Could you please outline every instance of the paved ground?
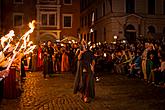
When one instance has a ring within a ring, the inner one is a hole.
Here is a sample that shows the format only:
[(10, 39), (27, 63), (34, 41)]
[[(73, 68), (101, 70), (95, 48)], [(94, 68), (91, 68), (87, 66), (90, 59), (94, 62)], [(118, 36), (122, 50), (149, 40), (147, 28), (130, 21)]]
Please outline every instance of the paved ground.
[(34, 73), (29, 73), (27, 74), (27, 78), (24, 84), (23, 85), (24, 91), (21, 95), (21, 96), (16, 99), (3, 99), (0, 105), (0, 110), (165, 110), (165, 89), (163, 88), (159, 88), (155, 87), (152, 85), (148, 85), (146, 84), (142, 81), (138, 79), (130, 79), (123, 75), (108, 75), (106, 74), (102, 76), (100, 82), (96, 82), (96, 96), (95, 100), (90, 103), (85, 103), (80, 99), (78, 95), (74, 95), (73, 92), (73, 87), (74, 77), (73, 75), (69, 73), (61, 74), (56, 74), (55, 77), (49, 78), (47, 79), (49, 80), (44, 80), (41, 73), (39, 72), (32, 72)]

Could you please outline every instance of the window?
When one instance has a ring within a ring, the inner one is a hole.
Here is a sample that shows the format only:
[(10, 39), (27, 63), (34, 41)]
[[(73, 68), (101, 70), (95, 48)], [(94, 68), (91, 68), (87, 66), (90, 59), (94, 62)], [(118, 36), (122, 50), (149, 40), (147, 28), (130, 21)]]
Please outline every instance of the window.
[(14, 0), (14, 4), (23, 4), (23, 0)]
[(152, 14), (151, 15), (155, 14), (155, 0), (148, 0), (148, 14)]
[(18, 26), (22, 26), (23, 24), (23, 14), (14, 14), (13, 19), (13, 26), (17, 27)]
[(104, 41), (106, 41), (106, 28), (104, 26)]
[(47, 25), (47, 14), (42, 14), (42, 25)]
[(83, 15), (80, 19), (81, 23), (81, 27), (85, 26), (84, 25), (84, 18)]
[(165, 16), (165, 0), (163, 0), (163, 13)]
[(80, 9), (82, 12), (83, 8), (83, 0), (80, 0)]
[(49, 17), (49, 25), (55, 25), (55, 15), (54, 14), (50, 14)]
[(103, 3), (102, 12), (102, 16), (105, 16), (105, 2)]
[(53, 26), (53, 27), (57, 25), (57, 21), (55, 20), (57, 20), (57, 16), (56, 13), (52, 12), (48, 12), (50, 13), (42, 13), (41, 16), (41, 25), (44, 26)]
[(68, 5), (72, 4), (72, 0), (64, 0), (64, 4), (70, 4)]
[(135, 0), (126, 0), (126, 13), (135, 13)]
[(66, 28), (72, 28), (72, 15), (70, 14), (64, 14), (63, 17), (63, 27)]

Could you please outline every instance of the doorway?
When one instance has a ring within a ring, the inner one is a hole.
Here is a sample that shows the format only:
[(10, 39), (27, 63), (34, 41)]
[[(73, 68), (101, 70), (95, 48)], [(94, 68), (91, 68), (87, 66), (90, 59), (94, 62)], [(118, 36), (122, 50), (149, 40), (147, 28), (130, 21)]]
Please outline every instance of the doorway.
[(136, 31), (133, 25), (128, 25), (125, 29), (125, 36), (128, 42), (130, 43), (134, 43), (136, 40)]

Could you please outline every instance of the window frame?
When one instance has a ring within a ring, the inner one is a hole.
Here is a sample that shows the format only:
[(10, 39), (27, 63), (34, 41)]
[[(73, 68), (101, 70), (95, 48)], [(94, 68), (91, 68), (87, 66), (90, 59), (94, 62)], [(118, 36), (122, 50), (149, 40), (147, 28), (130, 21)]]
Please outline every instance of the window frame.
[[(13, 27), (22, 27), (23, 25), (23, 23), (24, 13), (13, 13)], [(22, 16), (22, 25), (18, 26), (15, 25), (15, 16)]]
[[(41, 23), (40, 26), (43, 27), (57, 27), (57, 12), (51, 12), (53, 11), (49, 12), (41, 12), (40, 15), (40, 19)], [(55, 24), (54, 25), (50, 25), (50, 21), (49, 23), (50, 17), (48, 16), (52, 14), (54, 14), (55, 17), (53, 18), (55, 18), (54, 21)], [(46, 25), (43, 25), (42, 22), (42, 15), (45, 15), (43, 14), (47, 15), (47, 19), (46, 17), (47, 20)]]
[(105, 16), (106, 12), (106, 4), (107, 3), (103, 2), (102, 7), (102, 16)]
[[(63, 21), (62, 25), (64, 29), (68, 29), (72, 28), (73, 22), (73, 15), (71, 14), (63, 14), (62, 17), (63, 18), (62, 21)], [(71, 17), (71, 27), (65, 27), (64, 24), (64, 17), (69, 17), (67, 16)]]

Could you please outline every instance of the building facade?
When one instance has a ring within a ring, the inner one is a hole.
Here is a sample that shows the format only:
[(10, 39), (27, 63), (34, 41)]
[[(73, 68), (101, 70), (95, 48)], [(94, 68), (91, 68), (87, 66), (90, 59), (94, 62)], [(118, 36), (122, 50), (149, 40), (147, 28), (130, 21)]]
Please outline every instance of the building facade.
[[(1, 23), (2, 21), (1, 22), (2, 18), (1, 20), (2, 16), (2, 0), (0, 2), (0, 33), (2, 29)], [(0, 35), (2, 34), (1, 32)]]
[[(6, 34), (11, 30), (13, 30), (15, 31), (15, 35), (18, 35), (15, 37), (19, 37), (18, 38), (24, 34), (25, 32), (29, 30), (28, 23), (31, 22), (31, 21), (36, 19), (36, 7), (35, 9), (36, 1), (34, 0), (1, 0), (2, 2), (2, 18), (1, 16), (2, 26), (1, 24), (2, 30), (1, 30), (4, 36)], [(35, 33), (33, 33), (31, 38), (34, 39), (35, 39), (34, 36), (35, 38)]]
[(81, 11), (80, 18), (80, 31), (81, 37), (87, 40), (98, 41), (104, 41), (111, 42), (115, 40), (113, 36), (117, 36), (117, 39), (126, 39), (130, 42), (134, 41), (138, 38), (142, 38), (153, 39), (161, 38), (165, 33), (165, 0), (81, 0), (80, 3), (80, 13)]
[(79, 22), (80, 10), (80, 5), (79, 0), (3, 0), (3, 5), (2, 10), (3, 8), (2, 19), (2, 31), (5, 35), (8, 31), (12, 29), (15, 31), (16, 35), (21, 35), (28, 30), (28, 28), (27, 24), (33, 20), (36, 20), (36, 26), (35, 30), (32, 35), (32, 40), (34, 40), (34, 42), (46, 41), (50, 40), (53, 41), (63, 39), (64, 37), (71, 36), (77, 37), (77, 33), (80, 26), (79, 27), (80, 20)]

